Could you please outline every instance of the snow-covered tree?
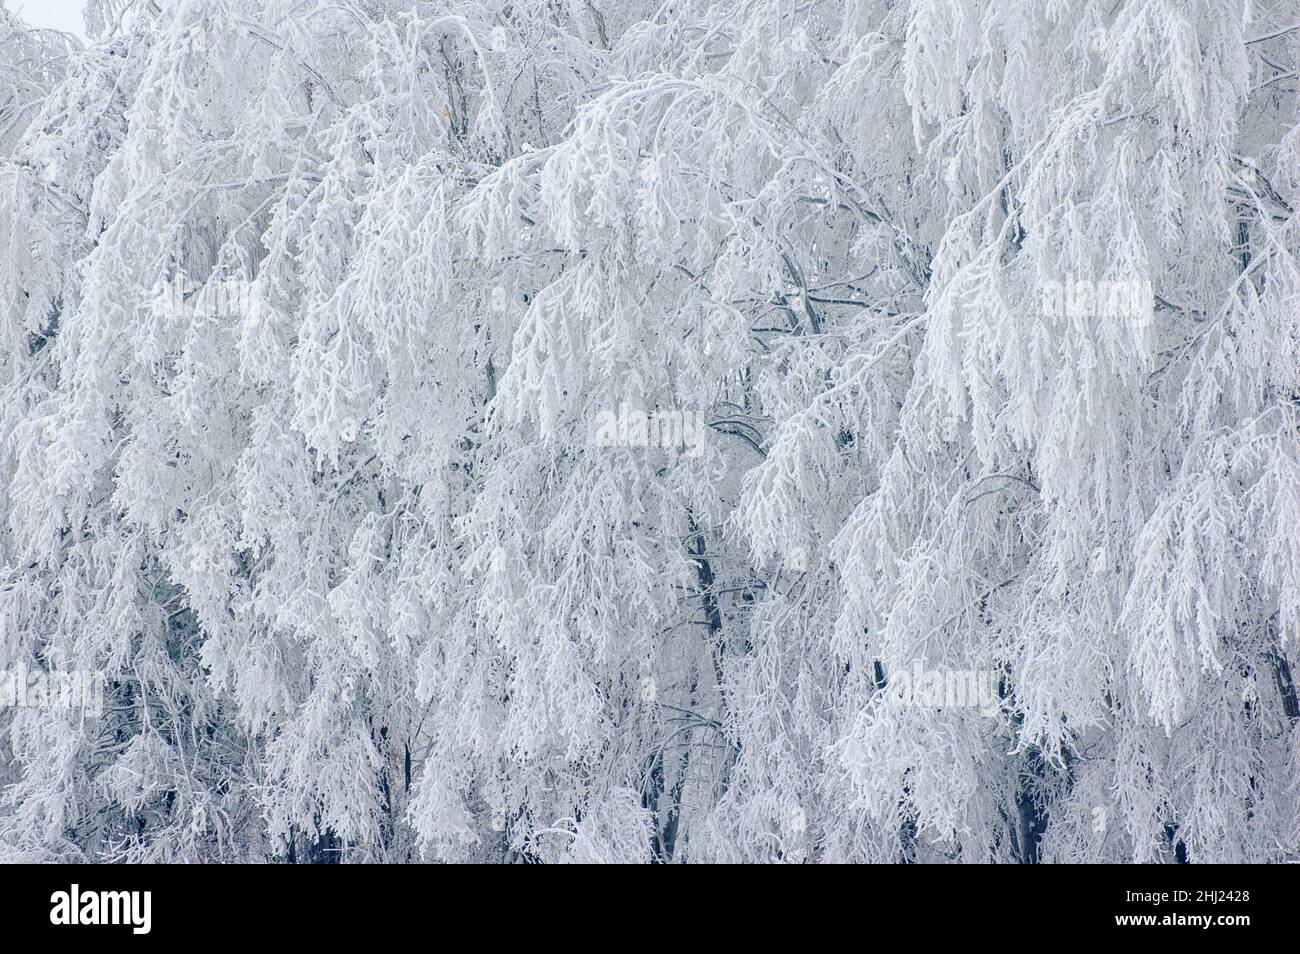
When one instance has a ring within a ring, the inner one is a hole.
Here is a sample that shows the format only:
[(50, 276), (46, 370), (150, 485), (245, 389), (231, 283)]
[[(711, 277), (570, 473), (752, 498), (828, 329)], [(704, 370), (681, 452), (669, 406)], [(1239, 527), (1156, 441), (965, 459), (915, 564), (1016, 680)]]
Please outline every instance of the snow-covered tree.
[(0, 667), (102, 672), (106, 699), (98, 717), (60, 706), (0, 708), (0, 858), (45, 860), (536, 861), (1279, 861), (1300, 859), (1300, 351), (1300, 27), (1289, 4), (1239, 0), (812, 0), (306, 0), (92, 0), (86, 47), (0, 14)]

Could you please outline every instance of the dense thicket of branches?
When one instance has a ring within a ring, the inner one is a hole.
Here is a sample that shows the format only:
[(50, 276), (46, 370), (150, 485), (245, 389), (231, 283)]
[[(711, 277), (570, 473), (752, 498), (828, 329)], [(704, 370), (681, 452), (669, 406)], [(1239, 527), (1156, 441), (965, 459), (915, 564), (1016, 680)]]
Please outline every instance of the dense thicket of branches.
[[(0, 19), (0, 667), (103, 670), (108, 686), (101, 718), (58, 707), (0, 709), (0, 858), (39, 860), (1277, 861), (1300, 859), (1300, 737), (1293, 675), (1300, 657), (1300, 156), (1295, 5), (1281, 0), (176, 0), (91, 0), (89, 46)], [(996, 673), (992, 706), (899, 705), (890, 688), (916, 670)], [(636, 437), (636, 414), (680, 425), (666, 440)], [(626, 425), (613, 442), (594, 433), (614, 416)]]

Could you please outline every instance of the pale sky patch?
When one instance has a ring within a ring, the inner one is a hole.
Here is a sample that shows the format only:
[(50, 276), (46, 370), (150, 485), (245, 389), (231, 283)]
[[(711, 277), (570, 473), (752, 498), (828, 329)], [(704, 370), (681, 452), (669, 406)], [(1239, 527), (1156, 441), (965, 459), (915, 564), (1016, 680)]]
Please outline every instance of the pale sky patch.
[(84, 41), (86, 37), (83, 15), (85, 0), (8, 0), (0, 4), (20, 16), (25, 22), (34, 27), (56, 29), (71, 33)]

